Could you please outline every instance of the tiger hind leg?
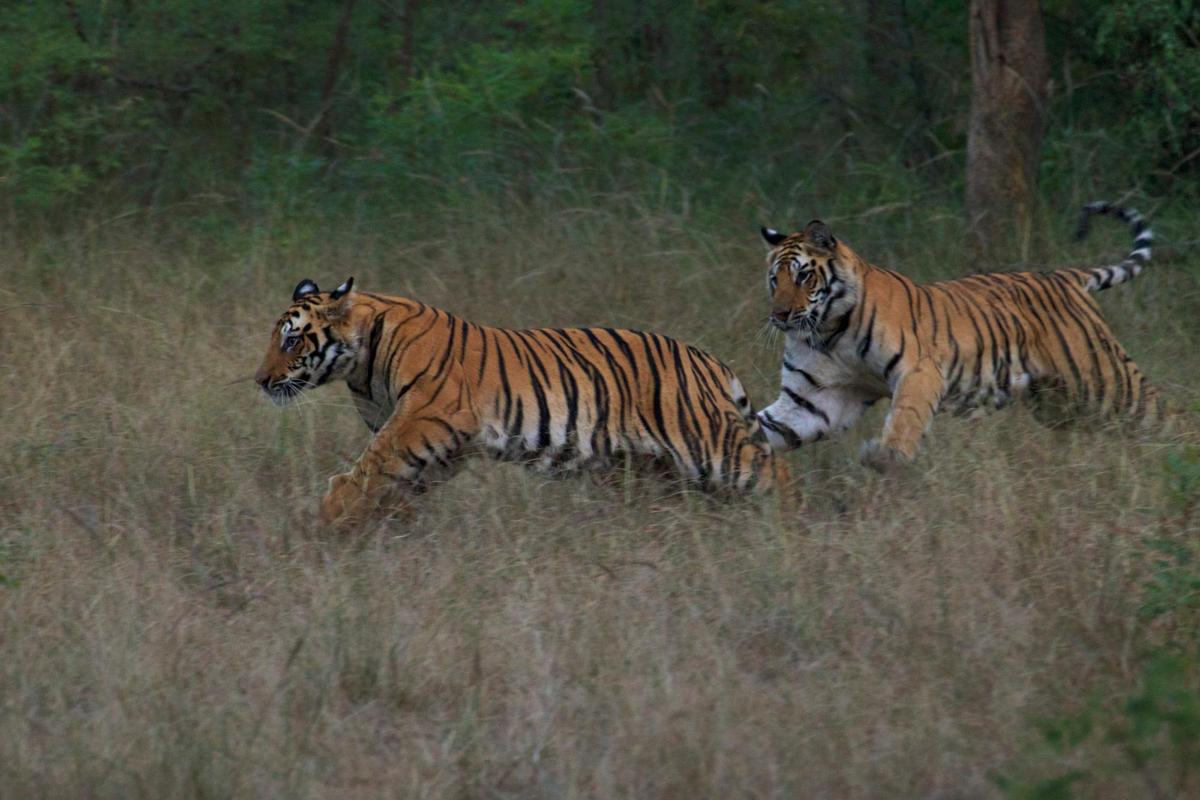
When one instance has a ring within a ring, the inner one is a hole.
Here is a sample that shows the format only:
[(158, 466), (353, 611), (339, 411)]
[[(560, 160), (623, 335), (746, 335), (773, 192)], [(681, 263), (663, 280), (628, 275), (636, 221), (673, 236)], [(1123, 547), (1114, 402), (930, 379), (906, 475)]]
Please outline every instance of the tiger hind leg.
[(1065, 381), (1055, 378), (1032, 381), (1029, 388), (1028, 401), (1034, 419), (1049, 429), (1058, 430), (1079, 426), (1086, 416), (1086, 407), (1079, 403), (1068, 389)]
[(1114, 383), (1119, 383), (1123, 391), (1120, 396), (1121, 402), (1116, 402), (1109, 408), (1102, 409), (1106, 416), (1135, 423), (1141, 430), (1154, 430), (1162, 428), (1172, 413), (1168, 403), (1161, 393), (1146, 377), (1139, 367), (1114, 338), (1106, 337), (1104, 345), (1119, 364)]
[(1090, 370), (1081, 370), (1071, 381), (1058, 371), (1044, 371), (1032, 382), (1029, 395), (1034, 417), (1037, 421), (1053, 429), (1072, 427), (1099, 427), (1116, 423), (1147, 431), (1159, 430), (1180, 411), (1168, 403), (1115, 338), (1105, 331), (1094, 335), (1089, 344), (1087, 359), (1077, 358), (1077, 363), (1091, 364)]

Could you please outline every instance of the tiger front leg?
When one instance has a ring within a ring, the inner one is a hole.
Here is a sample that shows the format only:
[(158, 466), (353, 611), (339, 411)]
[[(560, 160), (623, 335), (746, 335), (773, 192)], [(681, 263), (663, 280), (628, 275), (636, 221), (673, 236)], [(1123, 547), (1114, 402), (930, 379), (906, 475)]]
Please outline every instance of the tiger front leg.
[(880, 438), (865, 443), (860, 458), (864, 464), (881, 471), (899, 463), (907, 463), (913, 461), (920, 441), (930, 424), (940, 404), (944, 386), (942, 374), (932, 361), (923, 361), (900, 378), (893, 392), (892, 403)]
[(361, 485), (352, 471), (335, 475), (329, 479), (329, 486), (320, 504), (319, 519), (322, 525), (349, 528), (362, 522), (375, 505), (370, 493)]
[(805, 391), (785, 385), (775, 403), (758, 413), (758, 419), (772, 450), (777, 453), (787, 451), (841, 432), (855, 423), (875, 398), (850, 387), (827, 387)]
[(423, 485), (434, 480), (446, 480), (458, 468), (462, 449), (471, 437), (471, 415), (465, 411), (441, 415), (425, 408), (420, 416), (411, 417), (397, 414), (382, 427), (366, 450), (349, 472), (333, 476), (320, 506), (319, 517), (322, 524), (342, 529), (351, 528), (362, 523), (391, 495), (402, 506)]

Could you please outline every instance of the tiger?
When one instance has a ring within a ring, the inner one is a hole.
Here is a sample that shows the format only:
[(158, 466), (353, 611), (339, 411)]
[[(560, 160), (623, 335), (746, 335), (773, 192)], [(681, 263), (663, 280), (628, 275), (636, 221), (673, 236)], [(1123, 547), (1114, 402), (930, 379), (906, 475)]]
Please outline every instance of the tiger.
[(396, 508), (406, 508), (414, 495), (452, 476), (470, 456), (488, 455), (558, 474), (584, 470), (607, 470), (611, 476), (624, 463), (666, 471), (703, 490), (745, 495), (764, 492), (787, 480), (786, 466), (773, 458), (741, 380), (722, 362), (700, 349), (659, 334), (605, 327), (510, 329), (477, 324), (413, 299), (354, 290), (352, 277), (328, 293), (306, 278), (295, 287), (291, 303), (272, 328), (268, 349), (254, 379), (272, 400), (283, 405), (307, 390), (334, 381), (346, 382), (359, 415), (375, 436), (350, 470), (332, 477), (319, 509), (319, 522), (346, 528), (366, 520), (386, 498)]
[(773, 450), (780, 453), (846, 430), (879, 399), (892, 398), (881, 435), (864, 443), (860, 456), (864, 464), (881, 470), (911, 461), (935, 414), (945, 409), (964, 416), (985, 413), (1022, 398), (1032, 401), (1034, 415), (1046, 425), (1061, 426), (1085, 419), (1124, 419), (1151, 425), (1170, 413), (1162, 397), (1114, 337), (1091, 293), (1133, 280), (1150, 260), (1154, 234), (1138, 211), (1099, 201), (1082, 208), (1076, 238), (1085, 238), (1093, 215), (1112, 216), (1130, 225), (1134, 244), (1125, 258), (1116, 265), (1037, 272), (983, 273), (921, 286), (898, 272), (866, 262), (820, 220), (813, 220), (800, 233), (784, 234), (765, 226), (760, 232), (769, 247), (767, 287), (773, 303), (768, 323), (785, 332), (780, 394), (757, 415)]

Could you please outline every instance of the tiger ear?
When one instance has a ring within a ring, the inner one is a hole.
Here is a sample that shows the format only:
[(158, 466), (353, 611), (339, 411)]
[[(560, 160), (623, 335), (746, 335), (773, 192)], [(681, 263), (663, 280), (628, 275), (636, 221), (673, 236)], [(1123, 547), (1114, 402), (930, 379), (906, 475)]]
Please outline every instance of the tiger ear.
[(309, 279), (304, 279), (295, 288), (292, 296), (293, 302), (299, 302), (302, 298), (320, 292), (316, 283)]
[(814, 245), (823, 249), (830, 250), (834, 249), (837, 243), (836, 239), (827, 225), (819, 220), (812, 220), (806, 227), (804, 233), (806, 239)]
[(351, 304), (348, 295), (353, 285), (353, 278), (350, 278), (330, 293), (330, 302), (325, 305), (324, 312), (327, 319), (334, 320), (338, 319), (344, 316), (348, 310)]
[(348, 293), (352, 289), (354, 278), (350, 277), (333, 291), (330, 296), (331, 300), (338, 300)]
[(787, 238), (785, 234), (783, 234), (776, 230), (765, 226), (760, 228), (761, 235), (768, 244), (773, 247), (777, 246)]

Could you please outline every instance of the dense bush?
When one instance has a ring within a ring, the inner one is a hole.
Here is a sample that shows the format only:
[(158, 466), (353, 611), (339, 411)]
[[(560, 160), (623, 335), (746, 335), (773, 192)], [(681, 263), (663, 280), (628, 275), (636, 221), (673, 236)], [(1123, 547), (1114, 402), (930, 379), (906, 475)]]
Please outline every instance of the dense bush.
[[(272, 204), (357, 198), (451, 197), (465, 183), (471, 192), (537, 191), (543, 177), (568, 175), (581, 188), (649, 188), (682, 179), (690, 192), (727, 201), (750, 191), (778, 198), (803, 181), (813, 190), (840, 191), (848, 165), (871, 175), (913, 170), (926, 188), (958, 196), (967, 102), (964, 5), (946, 0), (882, 0), (849, 4), (802, 0), (778, 3), (707, 0), (685, 5), (663, 2), (550, 0), (505, 4), (271, 0), (215, 5), (188, 0), (102, 4), (39, 0), (10, 7), (0, 22), (0, 183), (10, 212), (104, 202), (156, 206), (198, 197)], [(1049, 48), (1057, 65), (1045, 173), (1052, 193), (1096, 168), (1071, 147), (1102, 153), (1113, 188), (1188, 193), (1200, 134), (1195, 98), (1200, 87), (1196, 8), (1168, 0), (1047, 4)], [(906, 180), (893, 197), (884, 178), (869, 195), (876, 204), (892, 202), (914, 189)], [(819, 172), (838, 166), (825, 187)]]

